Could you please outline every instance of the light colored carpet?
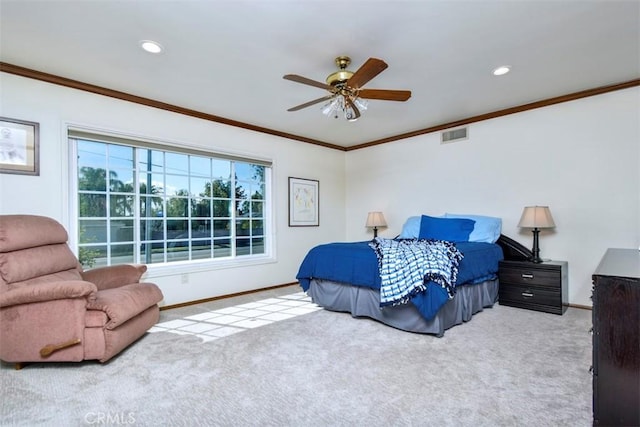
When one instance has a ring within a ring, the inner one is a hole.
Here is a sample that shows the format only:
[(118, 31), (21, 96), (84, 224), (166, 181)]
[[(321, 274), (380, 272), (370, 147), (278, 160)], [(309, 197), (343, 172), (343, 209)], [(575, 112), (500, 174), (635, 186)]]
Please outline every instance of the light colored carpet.
[[(0, 369), (2, 396), (0, 400), (0, 424), (68, 426), (97, 425), (174, 426), (506, 426), (591, 426), (591, 377), (588, 370), (591, 363), (591, 311), (570, 308), (563, 317), (497, 305), (474, 316), (470, 322), (448, 330), (443, 338), (402, 332), (367, 319), (353, 319), (349, 314), (318, 311), (204, 343), (197, 337), (160, 332), (147, 335), (105, 365), (90, 361), (77, 364), (32, 364), (17, 372), (8, 364)], [(232, 300), (162, 312), (164, 320), (237, 303)]]

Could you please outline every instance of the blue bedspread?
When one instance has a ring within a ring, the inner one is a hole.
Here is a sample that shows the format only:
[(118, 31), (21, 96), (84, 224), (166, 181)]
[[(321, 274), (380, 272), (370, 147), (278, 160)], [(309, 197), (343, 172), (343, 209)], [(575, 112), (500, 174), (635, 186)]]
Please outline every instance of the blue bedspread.
[[(314, 247), (308, 253), (301, 264), (296, 277), (305, 291), (309, 289), (310, 279), (321, 279), (376, 289), (380, 289), (381, 281), (377, 257), (374, 251), (369, 245), (369, 241), (362, 242), (336, 243), (325, 244)], [(476, 242), (461, 242), (456, 244), (457, 249), (464, 255), (459, 264), (456, 286), (464, 284), (476, 283), (495, 278), (498, 270), (498, 262), (504, 258), (501, 248), (496, 244)], [(436, 284), (427, 283), (426, 290), (412, 297), (411, 301), (427, 320), (432, 319), (440, 308), (449, 298), (446, 290)]]

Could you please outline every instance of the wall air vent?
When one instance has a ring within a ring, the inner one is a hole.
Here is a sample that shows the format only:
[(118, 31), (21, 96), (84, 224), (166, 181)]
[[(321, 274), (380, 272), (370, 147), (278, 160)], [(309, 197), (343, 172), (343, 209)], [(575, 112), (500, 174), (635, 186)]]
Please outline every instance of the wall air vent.
[(441, 144), (450, 143), (462, 140), (468, 139), (468, 127), (459, 128), (445, 131), (441, 132)]

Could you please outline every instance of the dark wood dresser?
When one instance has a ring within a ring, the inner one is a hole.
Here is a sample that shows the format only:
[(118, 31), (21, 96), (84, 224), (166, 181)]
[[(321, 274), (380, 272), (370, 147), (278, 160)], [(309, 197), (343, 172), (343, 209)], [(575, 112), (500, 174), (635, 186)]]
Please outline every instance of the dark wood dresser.
[(640, 252), (636, 249), (608, 249), (592, 277), (593, 281), (593, 413), (594, 425), (609, 426), (640, 426)]

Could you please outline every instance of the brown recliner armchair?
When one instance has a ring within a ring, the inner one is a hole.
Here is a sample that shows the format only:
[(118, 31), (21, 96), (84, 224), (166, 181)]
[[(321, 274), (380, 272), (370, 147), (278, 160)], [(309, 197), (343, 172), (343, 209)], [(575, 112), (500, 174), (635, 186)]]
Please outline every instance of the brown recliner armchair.
[(163, 298), (160, 289), (153, 283), (138, 283), (146, 269), (145, 265), (120, 265), (84, 271), (67, 244), (68, 233), (57, 221), (46, 217), (29, 215), (0, 215), (0, 360), (16, 363), (16, 368), (20, 369), (22, 362), (77, 361), (96, 359), (104, 363), (146, 333), (159, 319), (159, 303)]

